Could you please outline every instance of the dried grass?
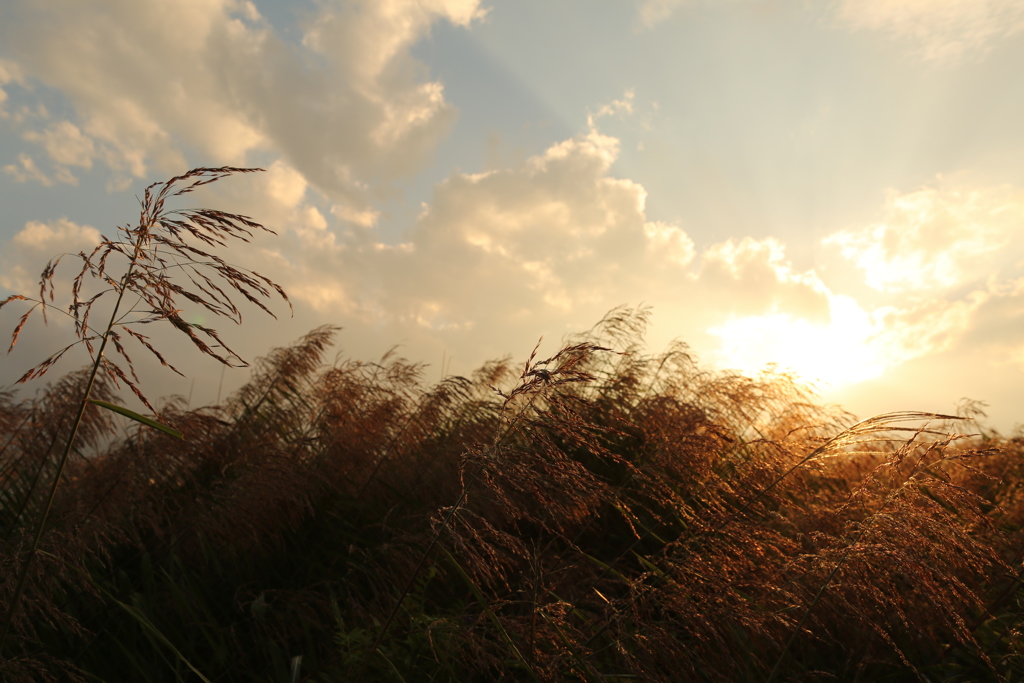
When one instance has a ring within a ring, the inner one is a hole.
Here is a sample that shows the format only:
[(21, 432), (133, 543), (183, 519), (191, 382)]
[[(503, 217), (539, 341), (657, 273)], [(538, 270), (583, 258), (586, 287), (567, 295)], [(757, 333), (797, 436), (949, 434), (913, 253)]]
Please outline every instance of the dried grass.
[[(142, 426), (98, 455), (70, 462), (44, 543), (55, 560), (38, 565), (27, 599), (38, 619), (18, 618), (1, 669), (11, 680), (81, 675), (175, 681), (184, 669), (161, 641), (141, 636), (138, 622), (107, 597), (135, 606), (197, 668), (216, 681), (291, 680), (293, 656), (302, 655), (302, 680), (561, 681), (1020, 680), (1023, 675), (1020, 600), (1024, 550), (1023, 441), (979, 432), (976, 412), (959, 417), (905, 411), (857, 423), (839, 408), (818, 405), (813, 394), (786, 375), (739, 376), (702, 370), (682, 343), (650, 356), (641, 345), (649, 311), (622, 308), (545, 360), (494, 361), (472, 375), (423, 386), (423, 367), (388, 353), (377, 362), (323, 361), (338, 329), (324, 326), (257, 362), (250, 382), (220, 406), (192, 410), (172, 400), (161, 419), (191, 436), (183, 445)], [(31, 479), (53, 463), (52, 445), (65, 435), (58, 417), (81, 388), (83, 375), (70, 376), (36, 401), (17, 404), (0, 396), (5, 549), (20, 547), (26, 511), (38, 506)], [(98, 411), (84, 433), (97, 444), (111, 432)], [(0, 591), (9, 596), (15, 570), (9, 550), (0, 569)], [(94, 389), (112, 398), (114, 375)]]

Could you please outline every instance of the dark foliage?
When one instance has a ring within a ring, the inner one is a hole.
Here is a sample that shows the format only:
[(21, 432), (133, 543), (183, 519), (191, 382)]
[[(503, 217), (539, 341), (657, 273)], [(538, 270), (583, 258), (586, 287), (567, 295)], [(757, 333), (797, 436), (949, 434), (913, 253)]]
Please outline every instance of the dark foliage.
[[(212, 681), (316, 680), (557, 681), (1020, 680), (1021, 561), (1024, 557), (1021, 439), (963, 435), (975, 422), (919, 413), (885, 415), (857, 424), (837, 408), (817, 406), (808, 392), (785, 375), (743, 376), (701, 371), (682, 344), (650, 357), (640, 347), (647, 311), (618, 309), (551, 359), (490, 363), (472, 375), (424, 388), (421, 367), (389, 354), (376, 363), (321, 364), (336, 330), (325, 326), (258, 362), (250, 382), (223, 405), (190, 411), (173, 401), (160, 412), (163, 421), (189, 435), (185, 444), (143, 427), (101, 454), (70, 463), (26, 598), (34, 618), (17, 620), (1, 666), (8, 680), (198, 680), (190, 666)], [(63, 407), (82, 377), (73, 374), (32, 402), (0, 401), (3, 544), (0, 595), (9, 594), (35, 478), (49, 466)], [(111, 428), (96, 414), (86, 432), (95, 443)]]

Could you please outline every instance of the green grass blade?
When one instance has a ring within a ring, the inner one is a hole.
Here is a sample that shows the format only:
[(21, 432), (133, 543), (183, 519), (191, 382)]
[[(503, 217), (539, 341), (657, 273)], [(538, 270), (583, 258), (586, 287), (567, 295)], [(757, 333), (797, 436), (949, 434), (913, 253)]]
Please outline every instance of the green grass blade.
[(89, 398), (89, 402), (107, 409), (125, 416), (131, 419), (163, 432), (180, 440), (184, 440), (184, 436), (181, 432), (132, 411), (126, 408), (107, 402)]

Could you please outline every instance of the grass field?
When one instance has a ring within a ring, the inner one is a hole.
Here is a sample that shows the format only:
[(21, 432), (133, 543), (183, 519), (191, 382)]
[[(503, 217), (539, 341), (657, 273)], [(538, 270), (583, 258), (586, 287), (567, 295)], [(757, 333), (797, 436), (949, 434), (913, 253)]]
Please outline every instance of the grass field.
[[(810, 392), (785, 375), (744, 376), (703, 370), (681, 343), (654, 355), (643, 350), (648, 311), (621, 307), (547, 359), (497, 360), (471, 374), (428, 386), (421, 366), (390, 354), (374, 363), (346, 360), (324, 365), (336, 328), (321, 327), (255, 363), (250, 382), (220, 405), (191, 410), (177, 398), (128, 432), (107, 407), (129, 376), (98, 352), (93, 367), (59, 378), (31, 400), (0, 393), (0, 600), (7, 623), (0, 647), (0, 678), (7, 681), (730, 681), (1024, 681), (1021, 628), (1024, 545), (1024, 440), (986, 431), (969, 403), (959, 417), (907, 412), (856, 422), (839, 408), (818, 405)], [(147, 253), (156, 227), (263, 226), (227, 214), (198, 212), (164, 222), (161, 194), (193, 171), (146, 195), (141, 222), (112, 253), (129, 259), (125, 276), (103, 280), (118, 295), (137, 287), (159, 320), (167, 319), (204, 351), (194, 327), (178, 319), (166, 273), (167, 242)], [(97, 338), (88, 324), (88, 304), (75, 289), (72, 311), (81, 343), (111, 340), (120, 356), (117, 309)], [(263, 277), (208, 260), (222, 277), (268, 295), (277, 287)], [(223, 316), (238, 313), (221, 289), (200, 287)], [(105, 257), (98, 248), (81, 272), (102, 276)], [(220, 178), (240, 169), (204, 169)]]
[[(423, 386), (422, 368), (399, 358), (321, 366), (334, 330), (321, 328), (259, 362), (249, 383), (223, 405), (188, 411), (173, 401), (160, 412), (164, 422), (186, 434), (184, 443), (144, 426), (96, 457), (71, 459), (5, 654), (4, 680), (201, 680), (193, 668), (211, 681), (291, 681), (293, 659), (300, 654), (297, 681), (621, 680), (1021, 680), (1024, 665), (1017, 653), (1022, 514), (1020, 440), (957, 436), (974, 425), (911, 413), (884, 417), (854, 426), (842, 412), (820, 407), (784, 376), (750, 378), (701, 371), (681, 345), (651, 357), (638, 353), (644, 313), (620, 309), (549, 361), (493, 362), (468, 377)], [(35, 512), (86, 375), (73, 373), (32, 401), (0, 403), (4, 538), (3, 591), (12, 591), (15, 550), (24, 546)], [(90, 406), (78, 443), (83, 450), (113, 427), (97, 406)], [(113, 399), (109, 382), (99, 382), (93, 395)]]

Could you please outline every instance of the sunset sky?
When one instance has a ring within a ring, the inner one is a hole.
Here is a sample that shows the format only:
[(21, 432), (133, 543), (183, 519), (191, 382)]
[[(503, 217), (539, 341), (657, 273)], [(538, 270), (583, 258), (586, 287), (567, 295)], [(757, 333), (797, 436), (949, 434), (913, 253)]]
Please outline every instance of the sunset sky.
[[(345, 356), (374, 361), (395, 344), (404, 357), (429, 364), (425, 379), (470, 372), (483, 361), (507, 355), (523, 360), (543, 334), (542, 352), (555, 352), (565, 334), (587, 329), (618, 304), (652, 306), (651, 352), (678, 337), (708, 366), (756, 373), (771, 362), (818, 382), (820, 396), (863, 417), (895, 409), (955, 412), (962, 397), (988, 402), (989, 423), (1007, 434), (1024, 421), (1024, 8), (1020, 0), (455, 0), (279, 1), (185, 0), (0, 0), (0, 296), (37, 293), (38, 273), (53, 254), (87, 249), (136, 217), (144, 186), (198, 166), (263, 166), (268, 173), (229, 179), (184, 203), (244, 212), (279, 232), (232, 251), (230, 259), (279, 281), (295, 303), (295, 318), (277, 301), (278, 321), (249, 310), (241, 327), (206, 318), (249, 360), (324, 323), (339, 324), (338, 349)], [(190, 376), (183, 380), (137, 356), (151, 394), (192, 394), (192, 406), (214, 402), (222, 380), (220, 368), (170, 334), (172, 360)], [(72, 338), (71, 326), (52, 317), (49, 327), (31, 321), (15, 353), (0, 357), (0, 389)], [(25, 306), (0, 311), (0, 334), (9, 335)], [(248, 371), (228, 370), (222, 391), (239, 386)], [(68, 368), (87, 363), (84, 350)]]

